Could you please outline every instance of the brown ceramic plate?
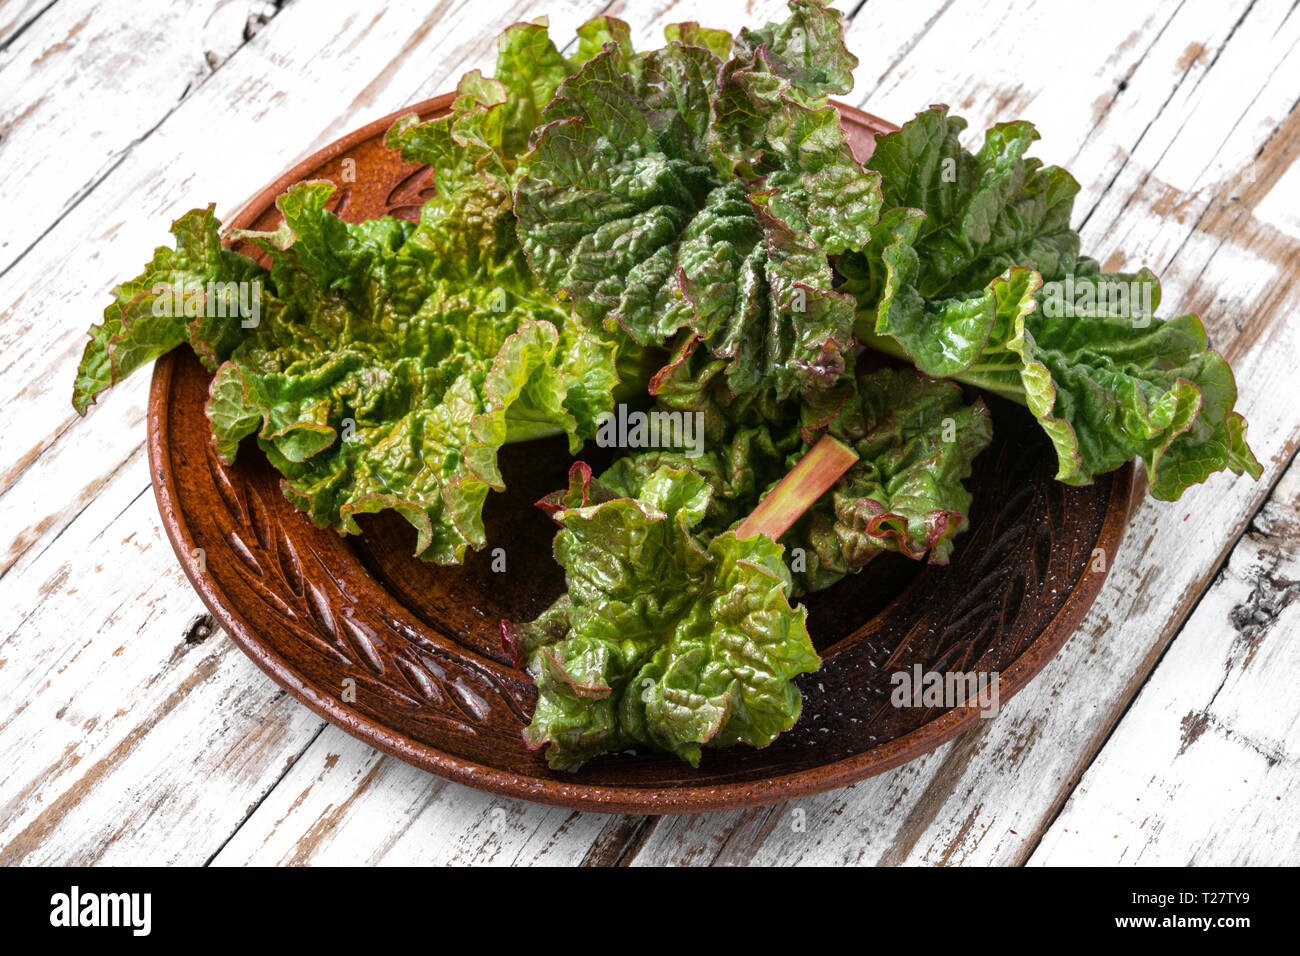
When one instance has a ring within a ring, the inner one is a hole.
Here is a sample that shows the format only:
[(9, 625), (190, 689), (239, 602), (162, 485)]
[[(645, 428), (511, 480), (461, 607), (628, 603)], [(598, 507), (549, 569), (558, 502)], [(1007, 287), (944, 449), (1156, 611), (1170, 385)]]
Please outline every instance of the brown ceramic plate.
[[(976, 708), (900, 709), (889, 706), (889, 674), (921, 665), (925, 671), (998, 671), (1003, 702), (1027, 683), (1061, 647), (1098, 593), (1106, 572), (1090, 570), (1097, 547), (1113, 558), (1127, 519), (1131, 466), (1082, 488), (1053, 481), (1054, 455), (1027, 413), (993, 399), (994, 443), (975, 463), (971, 530), (961, 536), (949, 567), (934, 567), (886, 554), (862, 573), (808, 599), (810, 632), (825, 661), (819, 672), (802, 677), (803, 713), (795, 727), (766, 749), (735, 748), (707, 752), (699, 770), (657, 753), (598, 758), (574, 773), (553, 771), (520, 740), (535, 699), (529, 678), (511, 668), (497, 641), (500, 618), (529, 619), (563, 591), (563, 574), (550, 555), (554, 526), (532, 503), (563, 485), (570, 460), (563, 440), (506, 447), (501, 458), (508, 491), (491, 497), (485, 512), (489, 542), (507, 545), (511, 574), (492, 573), (489, 552), (471, 555), (461, 568), (440, 567), (413, 559), (414, 531), (395, 515), (362, 516), (363, 535), (347, 538), (316, 527), (280, 494), (277, 474), (250, 442), (233, 468), (223, 465), (212, 451), (204, 408), (209, 377), (188, 350), (177, 350), (156, 363), (149, 406), (149, 449), (154, 487), (165, 527), (188, 576), (217, 621), (264, 671), (318, 714), (379, 749), (433, 773), (489, 792), (567, 807), (618, 812), (696, 812), (780, 801), (852, 783), (924, 754), (977, 722)], [(382, 145), (394, 114), (358, 130), (303, 161), (251, 200), (231, 227), (272, 229), (278, 221), (273, 199), (298, 180), (321, 177), (338, 183), (338, 213), (354, 221), (386, 214), (415, 218), (429, 186), (429, 169), (404, 163)], [(856, 153), (868, 156), (877, 133), (894, 127), (856, 109), (840, 107)], [(429, 117), (445, 112), (451, 98), (446, 95), (408, 109)]]

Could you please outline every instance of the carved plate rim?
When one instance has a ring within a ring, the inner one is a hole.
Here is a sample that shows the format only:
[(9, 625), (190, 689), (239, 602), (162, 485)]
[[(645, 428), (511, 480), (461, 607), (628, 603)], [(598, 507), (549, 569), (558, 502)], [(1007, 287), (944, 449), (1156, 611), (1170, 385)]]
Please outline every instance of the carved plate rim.
[[(933, 750), (976, 724), (980, 717), (977, 705), (960, 706), (943, 712), (916, 729), (852, 756), (807, 768), (734, 783), (649, 787), (582, 783), (581, 771), (565, 780), (518, 773), (467, 760), (415, 740), (348, 707), (335, 696), (322, 692), (267, 644), (194, 553), (196, 546), (185, 516), (178, 507), (177, 478), (169, 454), (170, 397), (179, 357), (175, 351), (157, 360), (151, 384), (147, 417), (151, 478), (163, 525), (184, 572), (208, 609), (240, 649), (275, 682), (319, 716), (380, 751), (439, 776), (493, 794), (572, 809), (616, 813), (692, 813), (759, 806), (842, 787), (893, 768)], [(1022, 689), (1052, 659), (1081, 622), (1102, 587), (1113, 560), (1101, 571), (1080, 576), (1056, 615), (1000, 675), (1003, 703)], [(299, 162), (242, 206), (228, 228), (246, 227), (286, 189), (345, 152), (387, 130), (395, 119), (414, 112), (426, 117), (446, 111), (455, 94), (444, 94), (390, 114), (351, 132)], [(1097, 541), (1113, 557), (1126, 527), (1134, 484), (1134, 468), (1131, 462), (1111, 475), (1111, 488)], [(890, 130), (897, 127), (853, 107), (836, 103), (842, 114), (860, 129)]]

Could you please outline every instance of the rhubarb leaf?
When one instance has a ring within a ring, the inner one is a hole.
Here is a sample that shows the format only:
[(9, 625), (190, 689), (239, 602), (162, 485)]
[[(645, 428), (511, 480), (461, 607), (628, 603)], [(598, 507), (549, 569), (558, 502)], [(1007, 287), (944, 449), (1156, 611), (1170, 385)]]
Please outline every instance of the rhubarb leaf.
[(760, 48), (764, 50), (772, 72), (789, 80), (792, 87), (810, 101), (823, 104), (827, 94), (848, 94), (853, 88), (852, 73), (859, 61), (844, 45), (843, 13), (827, 7), (817, 0), (793, 0), (789, 5), (791, 16), (782, 23), (770, 23), (759, 29), (742, 28), (737, 39), (737, 54), (740, 59), (754, 61)]
[(298, 321), (271, 323), (240, 345), (215, 376), (208, 410), (218, 451), (232, 460), (241, 438), (255, 432), (270, 461), (284, 474), (284, 493), (319, 524), (357, 532), (356, 515), (390, 508), (399, 512), (418, 530), (417, 554), (441, 562), (459, 562), (466, 548), (485, 544), (481, 510), (489, 490), (503, 488), (495, 456), (505, 441), (547, 433), (566, 433), (575, 447), (595, 432), (597, 414), (610, 408), (616, 377), (610, 353), (565, 317), (559, 306), (532, 282), (510, 231), (495, 220), (510, 217), (505, 193), (481, 177), (477, 193), (498, 196), (480, 207), (496, 213), (475, 231), (458, 219), (459, 206), (440, 197), (470, 192), (472, 186), (445, 184), (423, 210), (419, 227), (383, 220), (357, 226), (343, 223), (327, 210), (330, 184), (301, 184), (279, 200), (284, 224), (271, 236), (245, 234), (276, 256), (270, 276)]
[(837, 267), (858, 301), (858, 335), (870, 346), (909, 360), (926, 374), (954, 378), (1026, 404), (1051, 439), (1059, 457), (1058, 479), (1079, 485), (1138, 456), (1147, 464), (1152, 496), (1173, 501), (1190, 485), (1223, 468), (1257, 477), (1261, 468), (1244, 441), (1245, 421), (1233, 409), (1237, 393), (1230, 368), (1208, 345), (1203, 326), (1193, 315), (1167, 320), (1155, 317), (1160, 287), (1152, 273), (1106, 274), (1080, 250), (1069, 220), (1077, 183), (1063, 171), (1024, 156), (1037, 134), (1028, 123), (1002, 123), (989, 131), (978, 153), (967, 152), (957, 140), (965, 124), (938, 107), (924, 112), (898, 132), (880, 138), (869, 165), (881, 174), (886, 211), (872, 228), (869, 243), (838, 258)]
[(642, 486), (661, 467), (689, 469), (704, 479), (710, 489), (709, 502), (695, 531), (706, 539), (736, 527), (825, 433), (856, 452), (860, 460), (780, 539), (793, 575), (796, 594), (825, 588), (887, 550), (939, 564), (948, 562), (956, 536), (969, 527), (971, 496), (965, 486), (974, 458), (990, 444), (992, 429), (990, 414), (980, 399), (968, 404), (955, 384), (926, 377), (910, 369), (883, 368), (857, 376), (856, 389), (828, 416), (824, 409), (788, 408), (782, 421), (760, 421), (752, 408), (704, 410), (706, 443), (702, 454), (693, 457), (681, 448), (648, 450), (620, 458), (595, 481), (589, 495), (639, 498)]
[[(516, 197), (520, 239), (543, 286), (568, 297), (593, 330), (613, 331), (643, 346), (666, 345), (684, 333), (711, 355), (728, 360), (729, 385), (737, 394), (766, 389), (781, 397), (830, 386), (847, 372), (854, 299), (834, 289), (827, 254), (865, 245), (880, 206), (879, 184), (852, 157), (833, 108), (811, 95), (826, 29), (802, 33), (799, 17), (837, 18), (815, 4), (795, 3), (792, 23), (768, 29), (789, 56), (781, 60), (762, 42), (723, 65), (718, 37), (708, 47), (678, 42), (628, 60), (621, 48), (608, 48), (560, 86), (530, 152), (523, 157)], [(827, 67), (826, 75), (842, 78), (838, 67)], [(679, 30), (672, 35), (694, 40), (697, 35)]]
[(545, 746), (551, 767), (572, 769), (598, 754), (639, 746), (670, 752), (698, 766), (702, 746), (767, 745), (798, 719), (801, 695), (791, 679), (820, 665), (805, 627), (805, 612), (788, 603), (789, 578), (778, 545), (760, 534), (740, 540), (730, 531), (704, 543), (692, 531), (708, 509), (708, 484), (692, 471), (660, 468), (641, 486), (639, 499), (615, 497), (590, 504), (591, 474), (579, 463), (572, 472), (567, 507), (557, 512), (556, 558), (566, 569), (568, 593), (533, 623), (503, 626), (503, 634), (518, 658), (524, 660), (538, 687), (538, 704), (523, 738), (534, 749)]
[(972, 496), (963, 483), (971, 474), (973, 460), (992, 440), (992, 422), (987, 408), (979, 398), (968, 405), (957, 386), (903, 369), (884, 368), (859, 377), (856, 398), (845, 405), (826, 430), (860, 456), (833, 489), (783, 538), (788, 553), (803, 548), (797, 583), (801, 590), (818, 590), (861, 568), (882, 551), (894, 551), (915, 559), (926, 557), (934, 564), (947, 564), (957, 535), (969, 528)]
[[(144, 365), (193, 337), (199, 357), (215, 368), (216, 350), (227, 350), (230, 341), (238, 338), (241, 324), (259, 321), (241, 302), (238, 289), (244, 288), (243, 302), (252, 305), (252, 290), (264, 277), (265, 271), (250, 260), (222, 247), (213, 207), (192, 210), (171, 225), (176, 247), (159, 247), (141, 275), (113, 289), (114, 300), (105, 310), (103, 323), (92, 328), (77, 373), (72, 404), (83, 416), (102, 392)], [(213, 323), (205, 314), (219, 304), (221, 323)]]
[(1225, 359), (1209, 348), (1204, 326), (1194, 314), (1163, 320), (1151, 314), (1160, 299), (1159, 283), (1151, 273), (1081, 275), (1044, 286), (1036, 272), (1014, 269), (993, 282), (993, 290), (1002, 303), (996, 343), (970, 372), (971, 380), (1007, 394), (1018, 393), (1050, 437), (1058, 455), (1058, 479), (1071, 484), (1089, 483), (1095, 475), (1115, 469), (1135, 456), (1145, 461), (1152, 496), (1175, 501), (1186, 488), (1225, 468), (1257, 479), (1263, 470), (1245, 442), (1245, 421), (1233, 408), (1238, 396), (1234, 376)]
[(966, 151), (957, 139), (966, 121), (948, 116), (945, 106), (923, 112), (897, 132), (880, 138), (868, 166), (880, 173), (886, 210), (865, 247), (842, 258), (839, 265), (860, 305), (859, 331), (862, 336), (891, 336), (922, 371), (935, 376), (954, 376), (976, 362), (992, 331), (995, 319), (993, 296), (987, 285), (1012, 265), (1036, 269), (1049, 281), (1063, 276), (1081, 266), (1078, 237), (1068, 223), (1078, 185), (1063, 169), (1047, 167), (1024, 153), (1039, 136), (1029, 123), (1003, 123), (990, 129), (978, 153)]
[[(146, 274), (123, 287), (93, 340), (77, 386), (77, 403), (147, 359), (186, 339), (215, 373), (207, 409), (217, 451), (229, 462), (250, 434), (283, 475), (284, 493), (319, 525), (357, 532), (357, 514), (394, 509), (416, 528), (419, 556), (452, 563), (485, 543), (481, 511), (488, 492), (503, 487), (496, 456), (502, 443), (564, 433), (574, 450), (594, 434), (598, 418), (612, 407), (620, 356), (586, 330), (533, 277), (516, 238), (509, 186), (515, 159), (541, 107), (570, 68), (535, 24), (508, 30), (500, 45), (503, 80), (466, 75), (451, 113), (435, 121), (399, 120), (388, 140), (409, 158), (433, 164), (434, 190), (415, 225), (392, 217), (350, 224), (329, 211), (335, 187), (327, 182), (300, 183), (280, 197), (281, 224), (272, 233), (238, 232), (233, 238), (255, 244), (273, 260), (269, 271), (221, 248), (216, 219), (197, 210), (177, 224), (178, 250), (160, 250)], [(248, 323), (242, 313), (155, 321), (154, 285), (247, 279), (260, 283), (260, 322)]]

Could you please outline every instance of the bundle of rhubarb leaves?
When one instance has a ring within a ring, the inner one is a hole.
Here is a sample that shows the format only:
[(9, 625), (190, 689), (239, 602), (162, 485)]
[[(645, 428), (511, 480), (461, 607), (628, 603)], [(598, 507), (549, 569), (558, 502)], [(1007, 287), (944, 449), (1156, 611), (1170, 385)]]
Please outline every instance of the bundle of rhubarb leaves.
[(857, 60), (843, 44), (841, 15), (815, 0), (792, 0), (787, 21), (731, 34), (686, 23), (669, 27), (662, 49), (635, 52), (626, 23), (604, 16), (582, 26), (570, 56), (560, 52), (542, 22), (514, 25), (501, 36), (495, 77), (467, 73), (448, 114), (428, 122), (407, 116), (388, 132), (388, 146), (433, 169), (434, 192), (415, 223), (393, 218), (347, 223), (330, 211), (332, 184), (304, 181), (279, 197), (280, 228), (225, 236), (259, 246), (270, 268), (228, 249), (211, 206), (182, 215), (141, 275), (119, 286), (83, 354), (73, 400), (80, 413), (131, 371), (186, 341), (213, 375), (207, 409), (217, 453), (232, 462), (249, 435), (283, 476), (283, 492), (318, 525), (357, 533), (357, 514), (393, 509), (416, 528), (418, 557), (449, 564), (486, 545), (482, 511), (489, 492), (504, 488), (496, 457), (503, 444), (565, 434), (574, 455), (622, 401), (702, 417), (704, 447), (630, 450), (599, 476), (577, 461), (567, 487), (541, 502), (559, 527), (553, 553), (566, 572), (567, 593), (533, 622), (502, 622), (503, 642), (537, 684), (538, 704), (523, 738), (559, 769), (631, 747), (658, 749), (698, 764), (703, 746), (767, 745), (799, 718), (800, 694), (792, 679), (819, 666), (797, 598), (858, 571), (884, 550), (944, 564), (969, 520), (971, 462), (992, 438), (981, 389), (1020, 402), (1051, 439), (1062, 483), (1081, 484), (1140, 457), (1154, 498), (1170, 500), (1217, 470), (1260, 475), (1245, 439), (1233, 375), (1194, 315), (1158, 319), (1159, 287), (1152, 273), (1104, 274), (1070, 227), (1076, 180), (1025, 155), (1038, 134), (1025, 121), (995, 125), (973, 152), (961, 143), (964, 122), (935, 106), (878, 142), (866, 165), (854, 159), (829, 96), (849, 93)]

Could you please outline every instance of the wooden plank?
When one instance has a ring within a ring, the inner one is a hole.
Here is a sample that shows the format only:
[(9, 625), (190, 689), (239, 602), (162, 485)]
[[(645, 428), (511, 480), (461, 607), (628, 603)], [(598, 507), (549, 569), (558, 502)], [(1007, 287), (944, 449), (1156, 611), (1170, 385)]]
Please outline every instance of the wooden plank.
[[(1105, 259), (1120, 249), (1165, 251), (1167, 308), (1203, 308), (1214, 337), (1234, 358), (1253, 443), (1269, 470), (1260, 485), (1221, 477), (1191, 491), (1176, 506), (1145, 502), (1137, 509), (1104, 591), (1079, 631), (1030, 687), (988, 723), (921, 760), (853, 788), (784, 807), (710, 819), (665, 820), (656, 825), (634, 858), (640, 864), (752, 859), (756, 862), (1022, 863), (1090, 760), (1296, 448), (1298, 391), (1291, 370), (1300, 360), (1300, 331), (1289, 319), (1300, 303), (1282, 262), (1300, 230), (1285, 213), (1294, 151), (1294, 90), (1300, 87), (1300, 66), (1295, 57), (1298, 27), (1271, 5), (1259, 5), (1239, 24), (1186, 20), (1180, 10), (1153, 44), (1135, 43), (1131, 49), (1148, 51), (1137, 66), (1112, 65), (1130, 78), (1123, 97), (1096, 117), (1080, 116), (1077, 143), (1089, 135), (1110, 146), (1080, 152), (1094, 170), (1084, 183), (1108, 171), (1096, 157), (1111, 152), (1112, 175), (1152, 184), (1091, 218), (1084, 235)], [(1187, 182), (1195, 193), (1184, 216), (1170, 215), (1168, 195), (1153, 184), (1176, 177), (1161, 167), (1196, 152), (1205, 174)], [(1145, 179), (1133, 154), (1158, 121), (1168, 139)], [(1220, 111), (1227, 93), (1245, 105), (1230, 139)], [(1186, 63), (1189, 36), (1218, 37)], [(944, 66), (936, 55), (913, 68), (919, 77)], [(904, 60), (926, 55), (937, 24)], [(1251, 167), (1239, 165), (1251, 142), (1263, 148)], [(804, 810), (802, 831), (789, 826), (792, 811)]]
[(1300, 833), (1293, 814), (1300, 795), (1300, 755), (1293, 732), (1300, 723), (1300, 698), (1293, 689), (1300, 667), (1300, 521), (1300, 463), (1293, 462), (1229, 560), (1112, 735), (1029, 860), (1030, 865), (1271, 865), (1300, 863)]
[(55, 0), (10, 0), (0, 7), (0, 53), (2, 53), (15, 43), (19, 36), (28, 29), (46, 12), (54, 6)]
[(8, 703), (0, 728), (0, 864), (204, 863), (318, 731), (321, 721), (282, 692), (219, 633), (192, 645), (183, 640), (190, 620), (202, 609), (159, 531), (143, 451), (131, 459), (60, 538), (59, 548), (46, 553), (22, 576), (0, 581), (0, 603), (20, 616), (8, 617), (0, 645), (0, 698)]
[(22, 94), (7, 99), (2, 120), (6, 135), (0, 145), (0, 203), (6, 211), (6, 229), (0, 239), (0, 275), (91, 189), (133, 146), (214, 73), (251, 36), (250, 25), (275, 14), (277, 7), (261, 0), (205, 0), (195, 3), (161, 5), (143, 0), (108, 5), (87, 0), (64, 0), (42, 16), (36, 27), (19, 35), (0, 60), (0, 86)]
[[(870, 3), (852, 23), (848, 41), (861, 52), (853, 102), (900, 124), (931, 103), (945, 103), (968, 121), (967, 143), (978, 144), (985, 129), (998, 122), (1020, 119), (1033, 121), (1043, 137), (1033, 152), (1047, 162), (1066, 166), (1080, 181), (1083, 191), (1079, 206), (1084, 215), (1108, 186), (1122, 164), (1124, 136), (1136, 136), (1158, 114), (1182, 75), (1199, 76), (1249, 4), (1247, 0), (1218, 5), (1214, 18), (1172, 1), (1135, 5), (1118, 0), (1082, 5), (1047, 5), (1038, 0), (1021, 0), (994, 8), (984, 4), (960, 2), (913, 13), (907, 0), (889, 0), (882, 6)], [(924, 18), (912, 40), (900, 40), (886, 31), (887, 42), (878, 42), (880, 26)], [(1007, 37), (1024, 37), (1028, 25), (1041, 42), (1008, 42)], [(1062, 51), (1068, 52), (1068, 83), (1062, 77)], [(1202, 56), (1184, 65), (1189, 49), (1201, 49)]]
[(213, 860), (213, 865), (513, 865), (517, 864), (578, 865), (607, 829), (614, 830), (624, 818), (569, 811), (497, 798), (434, 777), (381, 754), (330, 725)]

